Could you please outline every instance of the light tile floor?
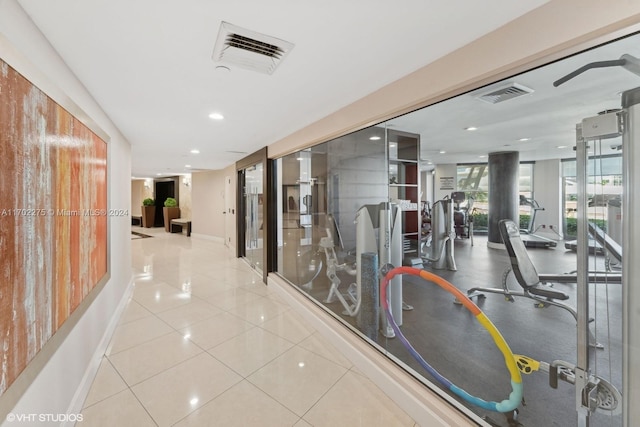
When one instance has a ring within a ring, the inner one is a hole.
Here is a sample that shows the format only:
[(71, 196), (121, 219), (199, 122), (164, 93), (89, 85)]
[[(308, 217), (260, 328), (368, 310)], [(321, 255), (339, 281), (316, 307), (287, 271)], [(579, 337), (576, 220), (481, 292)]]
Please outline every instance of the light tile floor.
[(259, 276), (242, 260), (237, 259), (223, 244), (184, 235), (165, 233), (163, 229), (145, 229), (134, 227), (135, 231), (155, 236), (132, 240), (135, 289), (105, 354), (84, 405), (82, 426), (350, 426), (416, 426), (415, 422), (284, 302), (260, 281)]

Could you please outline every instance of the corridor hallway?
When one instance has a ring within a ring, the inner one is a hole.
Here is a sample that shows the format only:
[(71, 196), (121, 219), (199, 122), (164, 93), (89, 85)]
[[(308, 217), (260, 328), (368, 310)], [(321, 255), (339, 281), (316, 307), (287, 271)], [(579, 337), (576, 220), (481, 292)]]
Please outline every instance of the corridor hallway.
[(152, 229), (133, 227), (134, 231), (153, 236), (149, 238), (134, 238), (131, 243), (135, 281), (133, 294), (122, 315), (83, 407), (81, 426), (357, 426), (417, 426), (415, 422), (263, 283), (260, 278), (243, 260), (237, 259), (222, 243), (165, 232), (160, 228)]

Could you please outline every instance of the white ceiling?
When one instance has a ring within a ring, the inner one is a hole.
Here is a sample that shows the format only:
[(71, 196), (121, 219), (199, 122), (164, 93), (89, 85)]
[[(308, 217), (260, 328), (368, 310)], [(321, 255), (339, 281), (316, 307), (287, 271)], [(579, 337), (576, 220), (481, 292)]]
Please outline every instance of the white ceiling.
[[(491, 152), (510, 151), (519, 151), (521, 161), (574, 157), (575, 133), (576, 125), (585, 118), (595, 116), (602, 111), (621, 108), (620, 92), (640, 86), (640, 77), (620, 67), (591, 69), (555, 88), (553, 82), (587, 64), (594, 62), (618, 59), (625, 53), (640, 59), (640, 35), (635, 35), (579, 54), (440, 103), (389, 121), (393, 128), (421, 134), (421, 159), (435, 163), (487, 162), (486, 155)], [(489, 104), (476, 98), (506, 84), (515, 82), (535, 90), (533, 93), (495, 104)], [(473, 132), (464, 129), (471, 126), (479, 128)], [(615, 151), (603, 152), (612, 155)], [(529, 141), (518, 141), (527, 137)], [(615, 145), (613, 139), (609, 145)], [(447, 153), (440, 154), (441, 149)]]
[[(373, 127), (349, 134), (332, 141), (332, 154), (347, 160), (365, 156), (380, 157), (384, 152), (384, 140), (370, 141), (371, 136), (384, 136), (384, 127), (420, 134), (422, 170), (433, 170), (435, 164), (485, 163), (490, 152), (519, 151), (521, 161), (552, 159), (575, 158), (576, 125), (586, 118), (594, 116), (603, 111), (621, 108), (621, 92), (640, 86), (640, 76), (619, 67), (591, 69), (558, 87), (553, 87), (553, 82), (589, 63), (618, 59), (625, 54), (636, 57), (640, 65), (640, 33), (590, 50), (488, 86), (390, 120)], [(514, 83), (533, 89), (533, 93), (491, 105), (477, 98), (481, 95)], [(616, 154), (611, 148), (621, 145), (620, 138), (604, 141), (601, 155)], [(326, 146), (315, 146), (311, 151), (326, 154)], [(292, 163), (296, 164), (296, 156), (289, 156)], [(470, 126), (477, 127), (475, 131), (464, 130)]]
[[(221, 169), (264, 146), (272, 143), (493, 30), (542, 4), (548, 0), (447, 0), (405, 0), (396, 3), (380, 0), (326, 0), (320, 3), (285, 0), (224, 1), (206, 0), (161, 1), (155, 0), (17, 0), (132, 145), (132, 175), (152, 176), (158, 173), (176, 174), (198, 169)], [(221, 21), (292, 42), (295, 46), (272, 76), (236, 68), (227, 73), (216, 71), (211, 56)], [(489, 125), (480, 121), (483, 105), (476, 110), (455, 114), (457, 125)], [(225, 120), (216, 123), (207, 117), (214, 110), (225, 115)], [(438, 136), (439, 129), (429, 131), (443, 147), (447, 140)], [(419, 131), (430, 122), (419, 125), (406, 123), (407, 128)], [(200, 149), (199, 155), (189, 154), (192, 148)], [(528, 85), (538, 86), (539, 81), (533, 80)], [(406, 125), (398, 118), (397, 127)]]

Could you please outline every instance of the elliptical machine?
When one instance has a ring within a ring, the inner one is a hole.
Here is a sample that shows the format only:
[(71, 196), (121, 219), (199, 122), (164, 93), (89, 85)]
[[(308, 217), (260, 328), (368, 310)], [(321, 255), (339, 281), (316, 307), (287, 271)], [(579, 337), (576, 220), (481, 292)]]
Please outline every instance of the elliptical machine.
[[(469, 238), (473, 247), (473, 218), (471, 214), (471, 210), (473, 206), (474, 198), (467, 198), (464, 192), (459, 191), (451, 193), (451, 198), (454, 204), (454, 208), (453, 215), (456, 238)], [(461, 204), (466, 201), (467, 202), (465, 206)]]

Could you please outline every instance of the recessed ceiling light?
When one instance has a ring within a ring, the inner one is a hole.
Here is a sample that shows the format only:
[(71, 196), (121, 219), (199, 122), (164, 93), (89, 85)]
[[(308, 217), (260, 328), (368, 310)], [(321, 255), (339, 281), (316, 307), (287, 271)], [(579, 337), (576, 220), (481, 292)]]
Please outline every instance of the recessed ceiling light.
[(428, 161), (427, 163), (428, 165), (432, 165), (434, 163), (432, 161)]
[(185, 164), (185, 168), (191, 168), (191, 165), (187, 164), (186, 166)]
[(396, 146), (396, 144), (395, 143), (391, 143), (390, 146), (390, 148), (395, 148)]
[(161, 173), (156, 173), (157, 176), (161, 176), (163, 174)]
[(368, 139), (372, 140), (379, 140), (382, 138), (379, 136), (373, 136)]
[(529, 141), (531, 138), (521, 138), (517, 141), (522, 142)]
[(222, 114), (213, 112), (215, 113), (213, 113), (209, 114), (209, 117), (214, 120), (220, 120), (224, 119), (224, 116)]
[(485, 158), (487, 156), (485, 155), (480, 155), (477, 157), (481, 158)]
[(440, 154), (444, 154), (447, 152), (444, 150), (440, 150), (439, 152)]
[(198, 154), (201, 152), (197, 149), (193, 149), (189, 151), (191, 152), (190, 153), (194, 154)]
[(560, 145), (555, 148), (562, 149), (568, 147), (564, 145)]
[(301, 161), (305, 160), (304, 159), (303, 157), (297, 157), (296, 160)]
[(478, 129), (477, 127), (471, 126), (470, 127), (466, 127), (465, 130), (470, 131), (474, 131)]

